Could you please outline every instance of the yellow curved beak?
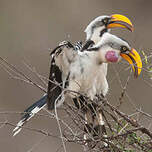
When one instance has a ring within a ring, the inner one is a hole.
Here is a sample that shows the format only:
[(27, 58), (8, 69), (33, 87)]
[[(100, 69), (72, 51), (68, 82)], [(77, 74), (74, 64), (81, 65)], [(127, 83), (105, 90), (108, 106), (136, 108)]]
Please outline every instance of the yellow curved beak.
[(136, 78), (140, 75), (142, 68), (142, 63), (141, 58), (137, 51), (136, 50), (132, 48), (132, 49), (129, 53), (129, 54), (122, 53), (120, 54), (122, 57), (123, 58), (127, 61), (129, 62), (130, 65), (131, 63), (134, 73), (134, 74)]
[(109, 24), (108, 23), (107, 28), (111, 28), (118, 27), (125, 28), (131, 31), (132, 33), (133, 29), (133, 25), (129, 19), (125, 16), (118, 14), (115, 14), (111, 15), (111, 20)]

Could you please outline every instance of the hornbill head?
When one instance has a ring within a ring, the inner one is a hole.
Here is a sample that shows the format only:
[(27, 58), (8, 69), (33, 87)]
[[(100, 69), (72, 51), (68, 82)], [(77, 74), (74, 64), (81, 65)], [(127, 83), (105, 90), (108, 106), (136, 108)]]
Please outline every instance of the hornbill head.
[(91, 48), (87, 49), (87, 51), (95, 51), (99, 52), (99, 53), (98, 57), (100, 62), (106, 62), (104, 63), (113, 62), (118, 62), (121, 58), (125, 59), (128, 63), (132, 65), (132, 68), (134, 72), (134, 74), (136, 78), (140, 75), (142, 67), (142, 62), (140, 56), (137, 51), (133, 48), (131, 48), (129, 44), (124, 40), (116, 36), (109, 33), (105, 33), (99, 42)]
[(95, 45), (99, 40), (100, 42), (100, 39), (105, 32), (109, 32), (111, 28), (118, 27), (125, 28), (131, 31), (133, 31), (133, 26), (130, 20), (126, 17), (122, 15), (118, 14), (114, 14), (110, 16), (100, 16), (96, 18), (87, 26), (85, 30), (86, 34), (86, 39), (87, 41), (91, 40), (94, 41)]

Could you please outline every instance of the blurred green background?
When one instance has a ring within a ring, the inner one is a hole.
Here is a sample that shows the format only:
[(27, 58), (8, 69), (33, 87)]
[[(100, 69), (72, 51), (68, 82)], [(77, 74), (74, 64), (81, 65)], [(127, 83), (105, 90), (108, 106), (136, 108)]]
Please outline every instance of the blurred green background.
[[(35, 79), (30, 73), (31, 73), (25, 66), (23, 62), (29, 63), (36, 68), (41, 75), (48, 77), (49, 71), (49, 53), (48, 48), (54, 48), (61, 40), (70, 40), (73, 42), (80, 40), (85, 40), (85, 33), (83, 32), (88, 23), (96, 17), (102, 15), (109, 15), (117, 13), (125, 15), (130, 18), (134, 25), (135, 31), (132, 33), (126, 30), (118, 29), (112, 30), (112, 33), (119, 35), (130, 42), (131, 46), (135, 48), (139, 51), (143, 50), (149, 54), (150, 54), (152, 45), (152, 33), (151, 29), (152, 25), (152, 1), (138, 0), (129, 0), (125, 1), (119, 0), (45, 0), (0, 0), (0, 56), (7, 59), (11, 63), (15, 65), (21, 70)], [(3, 68), (0, 68), (0, 111), (22, 111), (36, 100), (40, 98), (43, 92), (37, 88), (10, 78)], [(44, 137), (40, 134), (24, 130), (17, 136), (13, 138), (12, 133), (13, 127), (7, 126), (0, 129), (0, 143), (1, 151), (6, 152), (29, 152), (32, 146), (40, 141)], [(152, 104), (151, 100), (152, 96), (151, 89), (151, 82), (146, 73), (143, 72), (141, 76), (136, 81), (133, 77), (129, 82), (127, 90), (130, 97), (134, 103), (145, 111), (152, 114)], [(108, 78), (110, 86), (108, 97), (110, 101), (116, 103), (121, 93), (121, 88), (114, 72), (113, 68), (115, 67), (118, 71), (121, 69), (121, 64), (117, 65), (115, 63), (114, 67), (111, 64), (109, 67)], [(47, 130), (50, 132), (58, 132), (57, 124), (55, 120), (50, 121), (50, 119), (43, 117), (36, 117), (26, 126)], [(61, 141), (47, 136), (42, 143), (35, 147), (32, 152), (53, 152), (57, 150), (61, 144)], [(15, 124), (21, 116), (13, 114), (11, 115), (1, 115), (0, 118), (1, 122), (7, 120)], [(67, 144), (67, 151), (77, 152), (82, 150), (80, 147), (74, 144)], [(129, 70), (122, 70), (120, 75), (123, 83), (124, 84), (129, 73)], [(124, 101), (122, 108), (125, 112), (131, 113), (130, 108), (133, 106)], [(144, 82), (148, 80), (148, 84)]]

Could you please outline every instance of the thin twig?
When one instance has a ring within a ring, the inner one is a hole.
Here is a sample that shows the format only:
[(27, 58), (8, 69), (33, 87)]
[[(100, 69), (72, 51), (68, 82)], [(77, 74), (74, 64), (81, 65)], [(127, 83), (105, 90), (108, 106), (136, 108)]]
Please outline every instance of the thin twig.
[(1, 57), (0, 56), (0, 60), (13, 70), (15, 71), (13, 72), (17, 72), (15, 73), (19, 74), (31, 83), (38, 88), (44, 92), (46, 92), (46, 90), (44, 89), (36, 83), (34, 81), (33, 83), (33, 79), (32, 81), (29, 77), (19, 70), (18, 71), (18, 67), (17, 69), (12, 63), (11, 65), (8, 61), (7, 63), (7, 60)]
[(55, 101), (55, 112), (56, 118), (58, 125), (59, 130), (61, 138), (61, 139), (63, 146), (64, 151), (67, 152), (64, 140), (61, 127), (58, 116), (57, 109), (56, 105), (59, 99), (62, 98), (62, 97), (64, 93), (64, 91), (62, 91), (62, 92)]

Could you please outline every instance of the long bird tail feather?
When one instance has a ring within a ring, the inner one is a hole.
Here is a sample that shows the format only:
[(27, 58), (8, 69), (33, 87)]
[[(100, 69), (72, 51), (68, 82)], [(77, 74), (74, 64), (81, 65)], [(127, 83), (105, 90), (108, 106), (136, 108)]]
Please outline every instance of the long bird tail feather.
[(27, 121), (28, 121), (36, 114), (46, 105), (46, 99), (47, 95), (45, 93), (44, 95), (41, 99), (37, 101), (29, 107), (24, 111), (23, 115), (20, 120), (17, 124), (13, 131), (13, 136), (15, 136), (22, 130), (22, 126), (24, 126)]

